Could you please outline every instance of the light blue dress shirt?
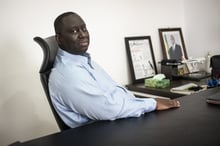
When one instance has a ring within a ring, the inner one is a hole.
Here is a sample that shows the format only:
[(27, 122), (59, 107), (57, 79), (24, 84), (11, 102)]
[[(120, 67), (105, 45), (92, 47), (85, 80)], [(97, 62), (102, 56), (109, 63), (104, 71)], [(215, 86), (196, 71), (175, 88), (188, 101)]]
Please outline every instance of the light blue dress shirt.
[(59, 50), (55, 62), (54, 67), (51, 72), (49, 79), (49, 89), (52, 102), (56, 110), (65, 123), (72, 128), (87, 124), (93, 121), (98, 120), (113, 120), (121, 118), (132, 117), (138, 117), (147, 112), (155, 111), (156, 105), (156, 100), (149, 98), (137, 98), (130, 92), (122, 86), (113, 81), (111, 77), (97, 64), (91, 60), (88, 52), (83, 55), (74, 55), (60, 49)]

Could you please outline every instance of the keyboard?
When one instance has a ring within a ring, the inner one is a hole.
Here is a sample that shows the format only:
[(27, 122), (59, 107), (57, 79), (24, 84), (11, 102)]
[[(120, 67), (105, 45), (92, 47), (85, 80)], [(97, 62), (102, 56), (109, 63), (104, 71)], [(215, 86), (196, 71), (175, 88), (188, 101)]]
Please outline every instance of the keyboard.
[(179, 91), (186, 90), (192, 87), (197, 87), (198, 85), (194, 83), (189, 83), (176, 87), (172, 88), (172, 90), (178, 90)]
[(207, 78), (211, 76), (211, 74), (204, 71), (199, 71), (201, 72), (196, 72), (183, 75), (182, 78), (184, 79), (191, 80), (200, 81), (202, 79)]

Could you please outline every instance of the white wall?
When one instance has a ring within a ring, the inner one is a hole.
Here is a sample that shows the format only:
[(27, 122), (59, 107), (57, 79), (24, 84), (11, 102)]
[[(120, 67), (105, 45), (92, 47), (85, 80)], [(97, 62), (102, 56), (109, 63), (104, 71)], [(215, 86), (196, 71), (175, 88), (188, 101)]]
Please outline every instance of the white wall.
[(185, 0), (184, 3), (185, 8), (184, 9), (184, 16), (185, 14), (184, 21), (185, 26), (184, 29), (184, 37), (188, 54), (188, 56), (195, 57), (197, 57), (206, 56), (210, 51), (211, 55), (220, 54), (220, 16), (219, 18), (220, 10), (220, 1), (218, 0)]
[[(17, 140), (24, 141), (59, 131), (49, 107), (41, 85), (38, 72), (42, 61), (42, 52), (39, 46), (33, 40), (33, 36), (39, 36), (46, 37), (54, 34), (53, 25), (54, 18), (65, 11), (74, 11), (80, 14), (86, 22), (91, 36), (91, 44), (89, 50), (95, 60), (104, 67), (109, 74), (118, 82), (122, 84), (126, 84), (130, 82), (130, 77), (124, 43), (124, 36), (133, 36), (150, 35), (152, 40), (156, 61), (161, 60), (162, 55), (158, 32), (158, 28), (169, 27), (182, 27), (186, 45), (189, 56), (196, 56), (205, 55), (208, 49), (212, 49), (212, 53), (219, 53), (220, 23), (218, 15), (220, 8), (219, 0), (152, 0), (82, 0), (78, 1), (74, 0), (70, 1), (56, 0), (44, 1), (46, 0), (22, 0), (18, 1), (10, 0), (0, 1), (0, 16), (1, 20), (0, 45), (0, 124), (0, 145), (6, 145)], [(198, 49), (203, 51), (194, 51)]]

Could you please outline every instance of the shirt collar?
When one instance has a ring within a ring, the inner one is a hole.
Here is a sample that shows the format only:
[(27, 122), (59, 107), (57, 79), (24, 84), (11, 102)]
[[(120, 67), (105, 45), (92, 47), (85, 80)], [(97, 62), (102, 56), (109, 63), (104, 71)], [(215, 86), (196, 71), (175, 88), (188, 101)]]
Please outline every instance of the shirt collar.
[(93, 67), (90, 54), (85, 52), (84, 54), (80, 55), (72, 54), (66, 51), (59, 48), (58, 51), (58, 55), (65, 56), (64, 59), (67, 60), (72, 60), (76, 62), (80, 62), (82, 63), (89, 64), (89, 65), (92, 69)]

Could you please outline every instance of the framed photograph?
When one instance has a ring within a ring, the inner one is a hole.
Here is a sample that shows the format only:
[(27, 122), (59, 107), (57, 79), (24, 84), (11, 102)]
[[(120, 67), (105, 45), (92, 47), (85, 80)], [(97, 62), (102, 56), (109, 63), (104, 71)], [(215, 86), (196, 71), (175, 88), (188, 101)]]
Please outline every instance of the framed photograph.
[(133, 83), (137, 83), (144, 82), (144, 79), (154, 76), (157, 72), (154, 54), (152, 45), (151, 38), (150, 36), (140, 36), (136, 37), (125, 37), (125, 43), (128, 59), (131, 73), (132, 81)]
[(189, 73), (199, 72), (200, 70), (198, 64), (198, 62), (192, 62), (194, 61), (190, 62), (187, 62), (186, 65), (188, 69)]
[(184, 39), (183, 37), (181, 28), (160, 28), (159, 31), (160, 40), (164, 57), (164, 59), (175, 59), (181, 61), (188, 58), (185, 46)]
[(184, 74), (188, 74), (189, 72), (187, 65), (185, 63), (177, 66), (178, 72), (178, 76), (183, 76)]

